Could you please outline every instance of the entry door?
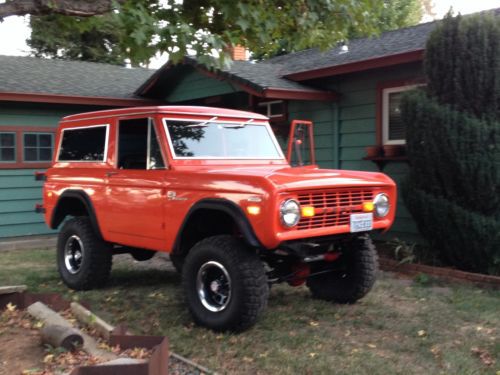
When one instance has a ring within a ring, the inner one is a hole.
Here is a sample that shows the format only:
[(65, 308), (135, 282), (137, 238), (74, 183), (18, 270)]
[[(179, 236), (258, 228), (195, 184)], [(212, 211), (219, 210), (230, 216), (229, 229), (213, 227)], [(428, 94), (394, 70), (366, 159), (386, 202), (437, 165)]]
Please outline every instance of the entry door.
[(165, 249), (165, 191), (166, 169), (153, 119), (144, 118), (140, 119), (121, 120), (118, 124), (118, 137), (117, 168), (108, 172), (107, 187), (107, 205), (109, 212), (105, 215), (108, 219), (107, 226), (110, 240), (120, 244), (137, 247), (160, 250)]

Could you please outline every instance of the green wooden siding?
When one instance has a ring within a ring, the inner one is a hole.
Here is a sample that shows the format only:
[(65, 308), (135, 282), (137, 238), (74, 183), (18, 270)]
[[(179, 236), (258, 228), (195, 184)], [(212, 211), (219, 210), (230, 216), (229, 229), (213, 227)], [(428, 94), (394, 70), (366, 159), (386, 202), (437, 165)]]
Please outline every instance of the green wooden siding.
[[(384, 82), (410, 79), (420, 76), (421, 70), (420, 65), (411, 64), (388, 69), (383, 69), (344, 76), (339, 79), (332, 79), (325, 86), (342, 94), (339, 103), (339, 148), (340, 168), (371, 171), (378, 171), (376, 164), (362, 159), (366, 156), (365, 148), (376, 144), (376, 107), (377, 85)], [(398, 198), (396, 220), (391, 230), (386, 237), (397, 237), (409, 240), (415, 240), (418, 236), (418, 230), (399, 194)], [(398, 185), (407, 173), (408, 165), (404, 162), (392, 162), (385, 165), (383, 172), (390, 176)]]
[(45, 225), (43, 215), (34, 212), (35, 203), (42, 203), (42, 181), (34, 181), (34, 169), (11, 170), (5, 169), (0, 171), (0, 238), (5, 237), (46, 234), (53, 232)]
[(181, 80), (165, 98), (166, 101), (174, 103), (219, 95), (238, 92), (238, 90), (226, 81), (220, 81), (202, 74), (196, 71), (192, 71), (184, 76)]
[[(2, 169), (0, 163), (0, 238), (45, 234), (54, 233), (45, 224), (43, 214), (38, 214), (34, 212), (35, 203), (42, 203), (42, 182), (34, 180), (35, 169)], [(71, 114), (102, 109), (94, 106), (72, 106), (41, 104), (31, 104), (12, 102), (0, 102), (0, 126), (39, 127), (51, 127), (56, 128), (61, 117)]]

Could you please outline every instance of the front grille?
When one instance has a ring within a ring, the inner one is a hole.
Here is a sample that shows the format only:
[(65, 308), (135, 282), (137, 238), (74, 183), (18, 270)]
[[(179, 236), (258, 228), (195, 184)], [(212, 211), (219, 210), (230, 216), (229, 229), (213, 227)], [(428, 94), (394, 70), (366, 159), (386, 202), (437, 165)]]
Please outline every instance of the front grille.
[(337, 226), (350, 224), (350, 215), (353, 213), (362, 213), (362, 202), (373, 201), (373, 189), (369, 188), (350, 189), (331, 189), (319, 191), (307, 191), (298, 193), (298, 200), (301, 206), (313, 206), (315, 209), (315, 216), (311, 217), (302, 217), (297, 226), (297, 230), (302, 230)]

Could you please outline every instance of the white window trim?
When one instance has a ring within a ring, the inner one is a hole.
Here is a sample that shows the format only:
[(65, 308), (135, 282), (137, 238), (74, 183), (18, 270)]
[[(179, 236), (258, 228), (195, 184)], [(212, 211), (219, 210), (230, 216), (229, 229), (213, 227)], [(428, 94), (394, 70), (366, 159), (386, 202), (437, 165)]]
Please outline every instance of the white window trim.
[(406, 139), (389, 140), (389, 96), (391, 93), (402, 92), (410, 90), (423, 85), (424, 84), (415, 84), (411, 85), (407, 85), (395, 87), (386, 88), (382, 90), (382, 145), (406, 145)]
[(283, 104), (284, 106), (284, 101), (282, 100), (275, 100), (277, 101), (273, 101), (261, 102), (257, 104), (260, 107), (266, 107), (266, 116), (269, 118), (273, 118), (282, 117), (285, 115), (284, 113), (272, 115), (271, 112), (272, 114), (271, 108), (273, 104)]

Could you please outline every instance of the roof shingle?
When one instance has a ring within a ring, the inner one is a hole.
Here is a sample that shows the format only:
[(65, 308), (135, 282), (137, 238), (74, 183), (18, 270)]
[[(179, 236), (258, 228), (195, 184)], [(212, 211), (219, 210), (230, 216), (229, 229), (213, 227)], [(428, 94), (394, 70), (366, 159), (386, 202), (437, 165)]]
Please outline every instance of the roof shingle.
[(121, 98), (127, 99), (135, 98), (134, 91), (153, 74), (154, 70), (139, 68), (127, 68), (114, 65), (98, 63), (35, 58), (36, 57), (0, 56), (0, 92), (27, 93), (52, 94), (60, 95), (94, 97)]

